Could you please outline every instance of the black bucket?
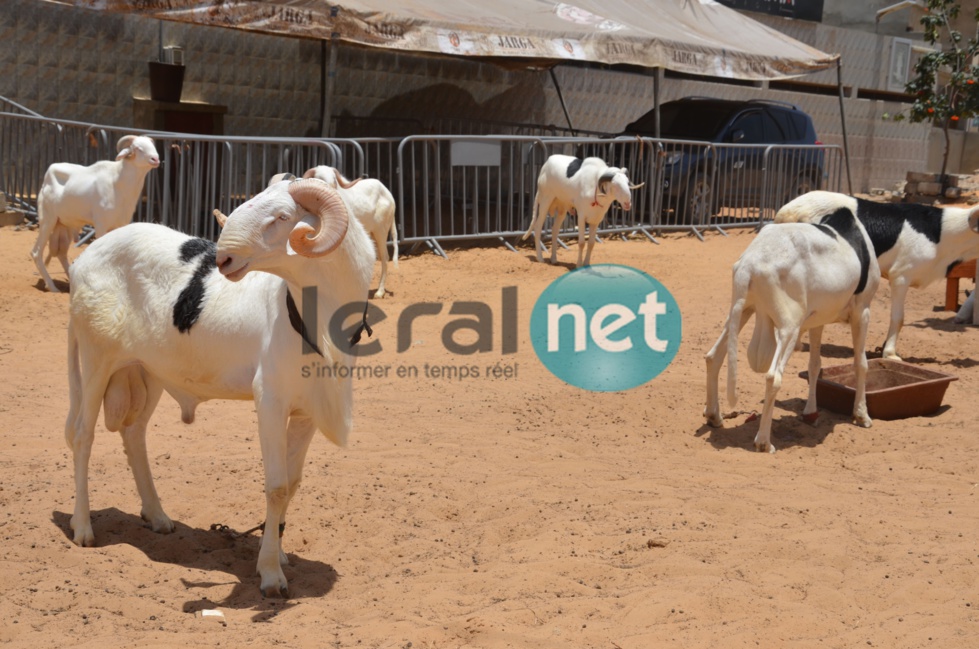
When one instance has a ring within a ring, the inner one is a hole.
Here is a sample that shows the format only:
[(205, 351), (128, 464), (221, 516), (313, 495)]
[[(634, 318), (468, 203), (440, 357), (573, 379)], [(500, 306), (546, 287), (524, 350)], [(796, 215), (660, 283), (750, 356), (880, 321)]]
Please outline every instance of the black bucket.
[(149, 61), (150, 85), (150, 96), (152, 100), (176, 103), (180, 102), (185, 66), (153, 61)]

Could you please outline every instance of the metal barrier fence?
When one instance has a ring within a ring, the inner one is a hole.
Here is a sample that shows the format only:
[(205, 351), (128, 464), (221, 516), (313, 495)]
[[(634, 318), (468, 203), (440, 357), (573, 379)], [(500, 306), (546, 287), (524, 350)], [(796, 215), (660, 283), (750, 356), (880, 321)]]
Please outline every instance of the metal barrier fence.
[[(842, 148), (829, 146), (728, 145), (631, 137), (593, 138), (437, 135), (403, 137), (397, 152), (399, 225), (403, 242), (422, 242), (443, 255), (439, 241), (494, 238), (509, 246), (509, 239), (522, 235), (530, 227), (538, 171), (548, 156), (556, 153), (603, 158), (609, 165), (626, 168), (633, 183), (645, 183), (633, 193), (633, 207), (628, 213), (615, 203), (597, 233), (636, 233), (652, 238), (657, 231), (689, 231), (699, 236), (703, 230), (758, 226), (770, 219), (781, 205), (798, 195), (817, 188), (839, 191), (842, 180)], [(576, 234), (574, 219), (566, 219), (559, 238)]]
[[(217, 227), (211, 211), (216, 208), (228, 213), (246, 199), (262, 190), (271, 176), (283, 170), (301, 175), (306, 169), (319, 165), (332, 166), (353, 177), (360, 175), (364, 167), (364, 154), (358, 143), (348, 140), (289, 139), (204, 136), (157, 132), (143, 132), (153, 137), (161, 160), (161, 166), (147, 175), (142, 200), (138, 203), (134, 220), (161, 223), (195, 236), (217, 238)], [(0, 190), (22, 205), (28, 205), (36, 212), (36, 197), (48, 165), (57, 161), (67, 161), (83, 165), (115, 158), (117, 139), (134, 131), (12, 114), (0, 113)]]
[[(494, 239), (510, 247), (530, 227), (538, 172), (548, 156), (555, 153), (602, 157), (610, 166), (626, 167), (633, 182), (645, 184), (633, 193), (633, 207), (628, 213), (614, 204), (598, 233), (637, 233), (652, 238), (657, 232), (686, 230), (698, 234), (709, 228), (756, 227), (772, 217), (780, 205), (798, 194), (817, 188), (839, 190), (842, 183), (842, 149), (834, 146), (746, 146), (627, 137), (614, 138), (523, 135), (419, 135), (396, 138), (248, 138), (151, 132), (161, 157), (161, 167), (147, 176), (144, 196), (137, 208), (136, 220), (162, 223), (193, 235), (214, 238), (218, 231), (211, 213), (215, 207), (226, 213), (265, 187), (269, 177), (284, 170), (300, 176), (306, 169), (323, 164), (336, 167), (349, 179), (363, 175), (380, 179), (393, 193), (398, 204), (399, 242), (425, 244), (443, 255), (442, 241)], [(85, 165), (115, 157), (116, 141), (132, 131), (15, 113), (0, 113), (0, 188), (13, 204), (32, 209), (46, 168), (52, 162), (67, 161)], [(567, 219), (559, 237), (572, 236), (577, 230), (573, 219)]]

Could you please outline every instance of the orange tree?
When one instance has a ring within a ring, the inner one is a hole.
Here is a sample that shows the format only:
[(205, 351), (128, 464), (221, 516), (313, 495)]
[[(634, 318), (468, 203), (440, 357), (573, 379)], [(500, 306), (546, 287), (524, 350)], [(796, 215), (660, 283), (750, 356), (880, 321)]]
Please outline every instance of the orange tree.
[(943, 129), (945, 144), (941, 173), (943, 182), (946, 174), (950, 146), (949, 129), (959, 122), (979, 115), (979, 67), (974, 62), (979, 54), (979, 8), (974, 12), (976, 25), (969, 39), (952, 27), (961, 11), (958, 2), (951, 0), (927, 0), (928, 13), (920, 19), (924, 29), (924, 40), (933, 46), (933, 51), (922, 55), (913, 68), (916, 76), (906, 84), (906, 91), (915, 97), (908, 111), (908, 119), (913, 122), (929, 121)]

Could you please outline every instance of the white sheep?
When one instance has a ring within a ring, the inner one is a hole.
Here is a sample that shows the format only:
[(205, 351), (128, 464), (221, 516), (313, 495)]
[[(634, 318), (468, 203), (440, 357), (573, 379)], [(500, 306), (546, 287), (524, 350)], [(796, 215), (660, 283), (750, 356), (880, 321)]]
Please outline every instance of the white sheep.
[[(627, 169), (610, 167), (601, 158), (591, 157), (583, 159), (572, 156), (556, 154), (550, 156), (543, 164), (538, 178), (531, 225), (520, 239), (526, 239), (533, 231), (537, 260), (542, 263), (541, 236), (544, 222), (548, 216), (553, 216), (550, 262), (556, 263), (558, 235), (568, 211), (577, 214), (578, 239), (578, 256), (576, 268), (590, 264), (590, 255), (596, 239), (596, 230), (613, 202), (618, 201), (624, 210), (631, 210), (631, 190), (643, 186), (630, 184)], [(586, 226), (590, 229), (586, 248), (585, 243)]]
[(375, 298), (383, 298), (385, 294), (385, 283), (389, 258), (387, 247), (387, 240), (390, 233), (393, 243), (393, 267), (398, 268), (398, 235), (395, 220), (396, 208), (393, 196), (386, 186), (379, 180), (371, 178), (361, 178), (351, 181), (345, 178), (333, 167), (322, 165), (305, 171), (304, 178), (318, 178), (339, 190), (352, 214), (358, 219), (374, 240), (381, 265), (381, 271), (378, 289), (375, 293)]
[(266, 509), (264, 531), (257, 563), (263, 595), (287, 594), (287, 581), (280, 565), (288, 562), (279, 542), (287, 508), (300, 483), (306, 451), (316, 429), (336, 444), (344, 446), (352, 425), (352, 380), (355, 370), (350, 341), (330, 338), (330, 320), (339, 309), (357, 315), (364, 313), (375, 258), (372, 244), (362, 226), (350, 217), (337, 192), (317, 179), (277, 182), (220, 220), (224, 228), (216, 245), (155, 224), (133, 223), (96, 239), (71, 267), (70, 315), (68, 328), (70, 404), (65, 433), (74, 458), (76, 501), (71, 523), (76, 545), (93, 546), (94, 539), (88, 496), (88, 461), (101, 405), (106, 429), (120, 431), (142, 503), (141, 515), (156, 532), (172, 532), (175, 526), (163, 509), (153, 483), (145, 442), (146, 425), (164, 390), (181, 405), (183, 421), (192, 422), (197, 404), (210, 399), (254, 400), (265, 473)]
[(951, 266), (958, 262), (979, 257), (979, 206), (971, 208), (939, 207), (909, 203), (880, 203), (833, 192), (813, 191), (796, 198), (782, 207), (775, 216), (775, 222), (815, 222), (843, 207), (853, 212), (862, 223), (871, 240), (883, 277), (889, 280), (892, 295), (889, 327), (881, 357), (898, 360), (897, 339), (903, 324), (905, 298), (910, 287), (923, 288), (944, 277)]
[[(59, 292), (48, 273), (46, 265), (51, 256), (57, 256), (67, 274), (69, 266), (67, 255), (70, 243), (84, 225), (93, 225), (97, 237), (131, 222), (147, 173), (161, 163), (152, 138), (145, 136), (126, 135), (117, 142), (117, 159), (99, 161), (87, 167), (71, 163), (54, 163), (48, 167), (38, 194), (37, 209), (38, 236), (31, 254), (49, 292)], [(50, 251), (47, 258), (41, 258), (46, 244)]]
[(771, 436), (773, 406), (786, 365), (800, 335), (808, 330), (810, 335), (809, 396), (802, 415), (812, 422), (817, 416), (816, 389), (820, 366), (820, 345), (823, 325), (849, 320), (852, 332), (856, 389), (853, 417), (855, 423), (869, 428), (871, 421), (866, 407), (865, 388), (868, 365), (865, 348), (871, 302), (880, 282), (880, 272), (866, 233), (850, 211), (841, 208), (818, 224), (795, 223), (765, 226), (734, 265), (732, 306), (720, 337), (706, 355), (707, 383), (705, 416), (709, 425), (719, 427), (722, 423), (718, 393), (718, 379), (724, 356), (729, 354), (727, 392), (731, 408), (737, 403), (736, 382), (737, 336), (751, 316), (755, 314), (755, 327), (748, 349), (749, 364), (754, 371), (766, 373), (766, 391), (761, 421), (754, 442), (756, 450), (774, 452)]

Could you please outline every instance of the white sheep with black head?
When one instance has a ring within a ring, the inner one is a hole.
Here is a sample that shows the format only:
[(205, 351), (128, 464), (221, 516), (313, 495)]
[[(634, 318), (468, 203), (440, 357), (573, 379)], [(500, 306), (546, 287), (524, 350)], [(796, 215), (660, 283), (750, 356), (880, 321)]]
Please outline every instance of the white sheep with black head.
[[(616, 201), (627, 211), (631, 209), (632, 201), (631, 190), (641, 187), (630, 183), (626, 169), (608, 166), (602, 159), (595, 157), (581, 158), (559, 154), (549, 156), (539, 172), (531, 225), (521, 238), (526, 239), (533, 231), (537, 260), (542, 263), (541, 238), (544, 221), (549, 215), (553, 218), (550, 262), (555, 263), (557, 258), (558, 234), (568, 213), (573, 211), (577, 216), (578, 242), (578, 257), (576, 267), (590, 265), (590, 255), (596, 239), (596, 230), (611, 206)], [(586, 226), (588, 230), (588, 240), (585, 244)]]

